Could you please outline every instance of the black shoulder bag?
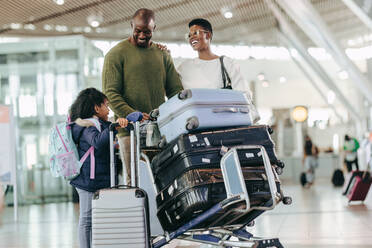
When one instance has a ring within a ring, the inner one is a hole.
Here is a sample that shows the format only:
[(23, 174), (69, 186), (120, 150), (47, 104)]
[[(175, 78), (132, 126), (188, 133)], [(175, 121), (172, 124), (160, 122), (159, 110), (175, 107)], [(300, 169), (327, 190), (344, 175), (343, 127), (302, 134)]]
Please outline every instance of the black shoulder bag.
[[(223, 58), (226, 56), (220, 56), (219, 58), (221, 66), (222, 77), (223, 81), (223, 85), (224, 85), (222, 89), (232, 89), (231, 80), (227, 72), (223, 62)], [(227, 85), (226, 82), (226, 78), (227, 80)]]

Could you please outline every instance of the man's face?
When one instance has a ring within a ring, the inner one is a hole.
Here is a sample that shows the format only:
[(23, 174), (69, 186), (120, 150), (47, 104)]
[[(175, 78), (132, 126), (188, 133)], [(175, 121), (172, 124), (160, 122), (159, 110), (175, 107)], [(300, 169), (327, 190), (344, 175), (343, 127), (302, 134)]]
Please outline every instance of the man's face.
[(143, 20), (143, 19), (139, 17), (135, 17), (132, 21), (131, 26), (132, 26), (133, 36), (133, 40), (136, 46), (141, 47), (149, 47), (151, 38), (152, 38), (152, 34), (155, 28), (155, 24), (153, 18), (149, 21)]
[(189, 42), (193, 49), (197, 51), (202, 50), (208, 48), (208, 47), (210, 43), (210, 32), (206, 30), (202, 27), (197, 25), (194, 25), (190, 27), (188, 36)]

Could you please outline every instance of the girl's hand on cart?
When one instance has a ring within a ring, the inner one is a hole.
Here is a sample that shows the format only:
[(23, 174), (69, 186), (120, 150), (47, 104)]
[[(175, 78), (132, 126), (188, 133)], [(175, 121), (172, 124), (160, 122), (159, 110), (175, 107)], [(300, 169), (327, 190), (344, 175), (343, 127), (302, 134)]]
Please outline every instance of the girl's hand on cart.
[(127, 127), (128, 124), (128, 120), (125, 118), (119, 118), (118, 117), (117, 122), (119, 125), (119, 126), (115, 128), (118, 129)]
[(142, 120), (140, 121), (143, 122), (145, 120), (149, 120), (150, 119), (150, 115), (147, 113), (142, 112), (143, 116)]

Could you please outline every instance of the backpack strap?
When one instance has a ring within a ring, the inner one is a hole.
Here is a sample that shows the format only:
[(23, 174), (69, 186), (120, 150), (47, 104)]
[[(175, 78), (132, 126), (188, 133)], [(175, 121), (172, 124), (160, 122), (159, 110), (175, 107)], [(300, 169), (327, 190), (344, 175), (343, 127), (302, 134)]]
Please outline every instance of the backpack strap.
[[(83, 156), (80, 161), (81, 165), (86, 160), (89, 155), (90, 155), (90, 179), (94, 179), (95, 177), (95, 161), (94, 148), (92, 145)], [(83, 120), (86, 120), (92, 122), (99, 132), (101, 132), (101, 125), (98, 119), (93, 117), (94, 118), (88, 118)], [(79, 142), (80, 139), (84, 130), (84, 128), (79, 135), (77, 142)]]
[(87, 158), (90, 154), (90, 179), (94, 179), (95, 177), (95, 163), (94, 148), (92, 145), (88, 150), (83, 156), (80, 160), (80, 162), (82, 165)]
[(69, 152), (65, 143), (63, 139), (59, 129), (57, 124), (56, 126), (56, 130), (60, 139), (61, 140), (66, 151), (67, 152)]
[[(224, 56), (220, 56), (219, 58), (221, 66), (222, 77), (223, 81), (223, 89), (232, 89), (231, 79), (230, 78), (228, 74), (224, 65), (223, 58), (226, 56), (222, 55)], [(227, 80), (227, 85), (226, 82), (226, 78)]]

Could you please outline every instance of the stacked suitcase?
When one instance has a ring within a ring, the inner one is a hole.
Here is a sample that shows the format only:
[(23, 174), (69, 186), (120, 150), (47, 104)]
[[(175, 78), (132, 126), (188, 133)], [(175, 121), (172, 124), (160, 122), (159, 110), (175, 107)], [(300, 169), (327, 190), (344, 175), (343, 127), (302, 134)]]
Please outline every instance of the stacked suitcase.
[[(226, 198), (226, 193), (220, 165), (224, 150), (241, 145), (262, 145), (265, 149), (272, 165), (271, 169), (275, 179), (275, 194), (282, 200), (279, 180), (277, 174), (281, 173), (284, 165), (276, 156), (273, 142), (270, 136), (272, 130), (266, 125), (253, 126), (252, 105), (248, 96), (238, 91), (226, 90), (194, 89), (184, 91), (160, 106), (157, 120), (163, 140), (160, 144), (163, 148), (162, 152), (153, 158), (151, 165), (156, 185), (159, 192), (156, 198), (159, 220), (164, 230), (173, 231)], [(274, 206), (265, 168), (263, 164), (261, 149), (238, 149), (238, 155), (250, 200), (250, 207), (259, 209), (264, 206), (270, 205)], [(247, 220), (253, 220), (248, 216), (242, 216), (239, 210), (246, 206), (240, 205), (234, 205), (215, 216), (213, 220), (209, 219), (194, 228), (206, 228), (230, 225), (242, 225)]]

